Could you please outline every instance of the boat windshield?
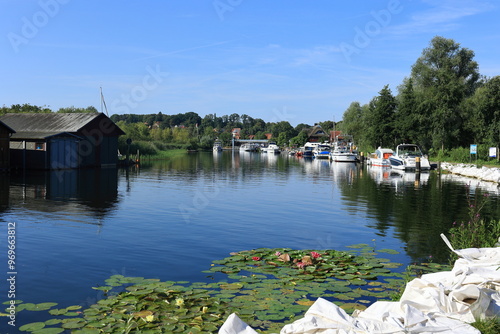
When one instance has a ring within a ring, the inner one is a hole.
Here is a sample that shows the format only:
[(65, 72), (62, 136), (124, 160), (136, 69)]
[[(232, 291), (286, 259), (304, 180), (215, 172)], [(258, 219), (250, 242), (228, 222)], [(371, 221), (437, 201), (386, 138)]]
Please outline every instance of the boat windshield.
[(400, 146), (398, 149), (398, 154), (401, 155), (413, 156), (417, 157), (421, 157), (423, 155), (418, 147), (419, 146), (410, 145), (406, 145), (404, 146)]

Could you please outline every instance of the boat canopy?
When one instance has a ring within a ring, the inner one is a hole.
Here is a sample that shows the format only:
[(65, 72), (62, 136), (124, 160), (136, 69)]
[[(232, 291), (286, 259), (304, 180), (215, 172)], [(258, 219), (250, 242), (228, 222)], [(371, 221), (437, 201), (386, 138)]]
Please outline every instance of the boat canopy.
[(397, 153), (399, 156), (406, 155), (410, 156), (419, 157), (423, 156), (423, 155), (420, 149), (417, 145), (413, 144), (401, 144), (397, 146)]

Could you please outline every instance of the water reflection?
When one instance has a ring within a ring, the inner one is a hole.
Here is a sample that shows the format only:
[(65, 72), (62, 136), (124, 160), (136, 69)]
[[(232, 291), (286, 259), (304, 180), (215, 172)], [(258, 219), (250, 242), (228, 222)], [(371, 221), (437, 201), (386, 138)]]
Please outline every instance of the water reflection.
[[(30, 210), (42, 212), (52, 212), (65, 211), (73, 213), (80, 212), (101, 219), (114, 209), (118, 201), (118, 178), (116, 169), (74, 169), (76, 170), (52, 171), (31, 171), (25, 174), (13, 174), (3, 179), (0, 198), (5, 199), (14, 206), (20, 206)], [(50, 206), (47, 201), (52, 202)]]
[(367, 170), (371, 177), (379, 184), (389, 184), (394, 188), (396, 192), (401, 192), (407, 187), (413, 187), (416, 189), (420, 188), (425, 185), (426, 185), (429, 180), (430, 176), (430, 172), (419, 173), (397, 170), (391, 168), (383, 167), (372, 166), (368, 166)]
[(0, 177), (0, 212), (2, 212), (8, 209), (9, 203), (9, 195), (10, 179), (8, 175), (9, 174), (1, 174)]

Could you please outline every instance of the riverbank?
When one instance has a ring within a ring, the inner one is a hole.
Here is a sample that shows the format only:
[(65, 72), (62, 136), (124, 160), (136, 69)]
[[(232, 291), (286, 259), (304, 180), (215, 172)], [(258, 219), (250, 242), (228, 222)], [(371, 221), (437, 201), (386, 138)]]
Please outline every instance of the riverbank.
[(500, 183), (500, 168), (496, 167), (484, 167), (486, 166), (478, 167), (473, 164), (465, 164), (461, 163), (457, 164), (447, 163), (449, 162), (443, 162), (440, 169), (448, 172), (452, 174), (473, 178), (489, 182)]

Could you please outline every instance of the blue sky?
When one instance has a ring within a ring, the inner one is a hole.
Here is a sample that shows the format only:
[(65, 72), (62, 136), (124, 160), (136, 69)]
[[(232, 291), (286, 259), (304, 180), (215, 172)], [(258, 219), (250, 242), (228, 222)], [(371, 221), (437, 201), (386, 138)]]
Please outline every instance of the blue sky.
[(27, 103), (48, 106), (54, 110), (68, 106), (85, 107), (92, 105), (101, 110), (100, 91), (102, 86), (109, 114), (149, 114), (154, 113), (175, 114), (191, 111), (203, 116), (214, 113), (220, 116), (235, 113), (261, 118), (267, 122), (288, 121), (293, 125), (331, 120), (339, 121), (351, 102), (368, 103), (386, 84), (396, 95), (397, 87), (410, 72), (412, 66), (433, 37), (437, 35), (453, 39), (463, 47), (473, 50), (482, 75), (490, 76), (500, 75), (500, 3), (492, 0), (421, 0), (345, 1), (323, 0), (308, 1), (220, 0), (161, 0), (142, 1), (44, 0), (34, 1), (0, 0), (0, 58), (1, 64), (0, 103), (6, 105)]

